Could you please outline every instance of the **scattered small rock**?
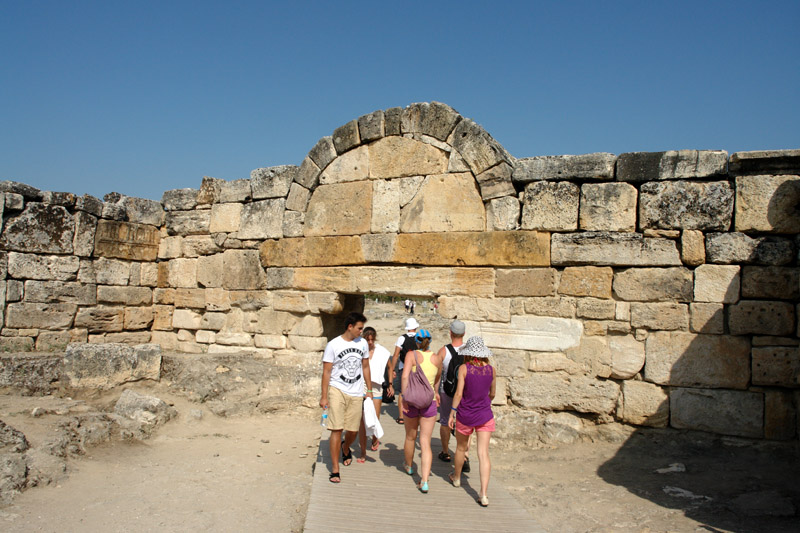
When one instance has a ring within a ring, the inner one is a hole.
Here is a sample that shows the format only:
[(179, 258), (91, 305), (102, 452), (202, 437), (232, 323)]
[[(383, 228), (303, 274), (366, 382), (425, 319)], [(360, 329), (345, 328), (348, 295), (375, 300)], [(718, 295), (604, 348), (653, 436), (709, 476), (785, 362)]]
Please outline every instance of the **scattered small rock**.
[(700, 495), (695, 494), (690, 491), (678, 487), (670, 486), (664, 486), (662, 490), (668, 495), (673, 497), (689, 499), (698, 502), (703, 502), (712, 501), (712, 498), (706, 496)]
[(686, 468), (684, 464), (680, 463), (671, 463), (668, 467), (657, 469), (653, 472), (660, 474), (675, 473), (679, 473), (686, 472)]
[(197, 409), (191, 409), (189, 413), (192, 418), (197, 420), (201, 420), (203, 416), (203, 412), (201, 410)]
[(270, 442), (270, 440), (268, 439), (261, 439), (261, 442), (265, 444), (269, 444)]
[(276, 454), (280, 454), (283, 452), (280, 450), (276, 450), (275, 452)]

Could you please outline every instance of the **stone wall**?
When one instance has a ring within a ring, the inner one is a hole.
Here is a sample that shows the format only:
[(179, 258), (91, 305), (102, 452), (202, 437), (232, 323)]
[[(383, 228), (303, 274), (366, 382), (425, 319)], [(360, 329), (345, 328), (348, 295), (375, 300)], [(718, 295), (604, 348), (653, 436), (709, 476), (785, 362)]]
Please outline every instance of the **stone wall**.
[(688, 150), (652, 153), (598, 154), (514, 158), (477, 124), (443, 104), (433, 102), (375, 112), (352, 121), (319, 140), (300, 165), (255, 169), (249, 179), (230, 181), (204, 177), (200, 188), (166, 191), (161, 203), (111, 194), (102, 202), (92, 197), (40, 191), (17, 182), (0, 183), (2, 218), (0, 265), (3, 318), (0, 347), (8, 351), (61, 349), (69, 342), (158, 343), (163, 349), (191, 353), (244, 351), (286, 363), (316, 363), (331, 331), (330, 318), (359, 305), (365, 293), (439, 297), (441, 314), (467, 321), (467, 335), (481, 334), (495, 353), (499, 377), (498, 410), (511, 421), (537, 415), (565, 425), (617, 421), (635, 425), (697, 429), (738, 436), (774, 439), (797, 439), (800, 372), (798, 329), (800, 285), (800, 150), (734, 153)]

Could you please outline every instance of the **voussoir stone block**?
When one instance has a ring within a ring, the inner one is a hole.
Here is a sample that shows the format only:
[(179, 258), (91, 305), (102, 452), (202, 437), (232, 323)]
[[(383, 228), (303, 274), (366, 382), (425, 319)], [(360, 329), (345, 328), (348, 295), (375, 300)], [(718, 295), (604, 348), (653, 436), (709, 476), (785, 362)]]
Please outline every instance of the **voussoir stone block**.
[(630, 266), (680, 266), (681, 262), (675, 241), (659, 238), (646, 238), (636, 233), (586, 232), (585, 233), (565, 234), (554, 233), (551, 238), (552, 265), (556, 266), (579, 265)]
[(331, 135), (321, 138), (311, 150), (308, 155), (320, 170), (324, 170), (336, 157), (337, 155)]
[(400, 218), (400, 233), (420, 233), (450, 231), (484, 231), (486, 227), (486, 217), (484, 205), (476, 188), (473, 176), (469, 173), (431, 175), (426, 178), (417, 194), (409, 204), (402, 208)]
[(304, 231), (307, 236), (344, 235), (358, 235), (370, 232), (372, 208), (372, 184), (368, 181), (321, 185), (314, 190), (306, 212)]
[(359, 133), (358, 120), (353, 120), (336, 129), (331, 137), (337, 154), (342, 154), (359, 145), (361, 141)]
[(641, 186), (639, 196), (639, 228), (718, 230), (726, 230), (730, 228), (733, 212), (734, 192), (728, 181), (704, 182), (674, 181), (676, 182), (649, 182)]
[(306, 189), (314, 189), (317, 185), (319, 181), (319, 176), (321, 172), (320, 168), (312, 161), (310, 157), (306, 156), (300, 166), (297, 176), (295, 177), (295, 181)]
[(509, 322), (510, 318), (510, 301), (506, 298), (479, 298), (442, 296), (439, 300), (440, 305), (439, 312), (444, 318), (453, 318), (457, 317), (462, 320), (502, 322)]
[(476, 179), (480, 188), (481, 196), (484, 201), (504, 197), (515, 197), (516, 192), (511, 179), (512, 168), (510, 164), (502, 161), (501, 163), (477, 175)]
[(800, 203), (800, 176), (762, 176), (737, 176), (736, 181), (736, 209), (735, 226), (736, 230), (741, 232), (756, 231), (778, 233), (800, 233), (800, 213), (797, 207)]
[(403, 109), (401, 116), (401, 133), (418, 133), (428, 135), (442, 141), (446, 140), (461, 117), (454, 109), (440, 102), (425, 102), (412, 104)]
[(795, 318), (795, 309), (793, 305), (787, 302), (781, 302), (758, 300), (743, 300), (734, 305), (729, 306), (729, 327), (731, 335), (744, 335), (748, 334), (781, 336), (794, 334), (796, 325)]
[(541, 156), (519, 159), (515, 161), (512, 178), (515, 183), (522, 183), (544, 180), (559, 180), (582, 179), (608, 180), (613, 179), (616, 156), (609, 153), (590, 153), (592, 154), (573, 155)]
[(498, 232), (462, 232), (457, 230), (449, 233), (402, 233), (397, 236), (394, 248), (394, 262), (404, 264), (470, 266), (549, 266), (549, 234), (544, 232), (528, 231)]
[(727, 151), (718, 151), (679, 150), (662, 152), (635, 152), (622, 154), (617, 158), (616, 169), (616, 177), (617, 181), (637, 182), (657, 180), (685, 179), (690, 178), (705, 178), (725, 174), (727, 166)]
[(311, 195), (311, 191), (297, 183), (292, 183), (287, 197), (285, 206), (287, 210), (295, 211), (303, 213), (306, 211)]
[(513, 165), (514, 160), (507, 151), (480, 126), (471, 120), (463, 118), (456, 126), (451, 136), (453, 148), (459, 152), (474, 174), (478, 175), (501, 162), (505, 162)]
[(522, 211), (522, 228), (527, 229), (553, 231), (570, 231), (578, 228), (578, 218), (580, 190), (578, 186), (570, 182), (554, 182), (543, 181), (532, 183), (526, 186)]
[(750, 378), (750, 342), (747, 338), (717, 335), (699, 335), (681, 332), (651, 332), (645, 343), (646, 359), (644, 371), (644, 379), (660, 385), (694, 387), (746, 389)]
[(742, 271), (741, 286), (742, 298), (790, 300), (797, 301), (800, 297), (800, 268), (794, 267), (744, 266)]
[(611, 381), (576, 375), (571, 375), (555, 373), (538, 373), (532, 374), (522, 379), (510, 380), (508, 386), (511, 399), (515, 404), (527, 409), (541, 409), (561, 411), (569, 410), (585, 413), (610, 414), (615, 410), (620, 390), (619, 385)]
[(145, 344), (134, 346), (113, 343), (95, 344), (74, 343), (67, 346), (63, 360), (65, 377), (71, 387), (107, 390), (129, 382), (139, 381), (143, 379), (156, 380), (160, 379), (161, 357), (161, 347), (155, 344)]
[(670, 392), (670, 418), (671, 426), (680, 429), (690, 429), (743, 437), (758, 438), (763, 437), (764, 416), (764, 398), (762, 393), (739, 391), (688, 389), (675, 389)]
[(384, 126), (384, 112), (381, 110), (377, 110), (372, 113), (360, 116), (358, 122), (359, 133), (362, 143), (367, 143), (381, 138), (385, 135)]
[(781, 387), (800, 388), (800, 349), (796, 346), (785, 347), (781, 346), (770, 346), (768, 347), (753, 347), (752, 352), (752, 381), (754, 385), (777, 386)]
[(656, 385), (642, 381), (625, 380), (621, 385), (622, 398), (622, 418), (624, 422), (636, 425), (655, 427), (666, 427), (669, 422), (669, 396), (664, 389)]
[(441, 174), (447, 171), (448, 157), (445, 152), (429, 144), (408, 138), (390, 135), (368, 145), (369, 153), (369, 176), (373, 179), (385, 179), (412, 176)]
[(558, 294), (573, 296), (585, 296), (597, 298), (607, 299), (611, 298), (613, 271), (610, 267), (581, 266), (583, 267), (566, 267), (562, 272), (558, 290)]
[(496, 284), (495, 295), (501, 297), (525, 296), (529, 297), (544, 296), (555, 296), (558, 278), (556, 269), (548, 268), (527, 268), (525, 269), (497, 269), (496, 274)]
[(691, 271), (682, 267), (674, 267), (672, 268), (636, 268), (623, 270), (614, 274), (613, 289), (618, 298), (627, 301), (639, 301), (648, 302), (669, 301), (690, 302), (693, 298), (693, 276)]
[(75, 230), (75, 221), (65, 207), (40, 203), (29, 203), (20, 214), (5, 221), (0, 241), (0, 247), (5, 250), (13, 250), (23, 252), (69, 254), (73, 252), (73, 242)]
[(633, 232), (636, 227), (636, 212), (638, 192), (634, 186), (626, 183), (588, 183), (581, 186), (579, 222), (581, 229), (591, 231), (610, 231)]
[(339, 156), (331, 162), (325, 170), (321, 173), (319, 183), (323, 185), (327, 184), (367, 180), (369, 176), (370, 163), (368, 146), (364, 145), (349, 151)]
[(80, 258), (73, 256), (49, 256), (13, 252), (8, 252), (8, 277), (22, 279), (54, 280), (65, 281), (75, 280), (80, 264)]
[(335, 237), (306, 237), (264, 241), (260, 248), (260, 257), (261, 263), (264, 267), (287, 266), (321, 266), (356, 265), (366, 263), (362, 251), (361, 238), (357, 236), (337, 236)]
[(271, 167), (254, 169), (250, 175), (250, 184), (252, 192), (252, 198), (256, 200), (268, 198), (285, 198), (289, 192), (290, 187), (297, 176), (300, 168), (291, 164)]

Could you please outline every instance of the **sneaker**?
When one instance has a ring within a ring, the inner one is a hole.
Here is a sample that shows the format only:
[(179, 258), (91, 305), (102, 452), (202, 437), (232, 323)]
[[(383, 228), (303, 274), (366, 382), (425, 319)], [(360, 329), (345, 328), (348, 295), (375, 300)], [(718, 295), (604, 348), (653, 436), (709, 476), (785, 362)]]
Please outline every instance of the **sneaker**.
[(470, 471), (470, 466), (469, 459), (465, 457), (465, 461), (462, 468), (462, 472), (469, 473)]

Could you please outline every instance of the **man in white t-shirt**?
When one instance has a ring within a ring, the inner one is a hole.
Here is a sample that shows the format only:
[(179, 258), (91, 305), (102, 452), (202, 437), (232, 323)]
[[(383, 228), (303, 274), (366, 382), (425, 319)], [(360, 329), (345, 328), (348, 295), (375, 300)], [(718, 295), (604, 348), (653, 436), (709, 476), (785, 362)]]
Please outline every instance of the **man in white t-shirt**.
[[(408, 350), (416, 350), (416, 344), (414, 338), (419, 324), (414, 317), (406, 319), (405, 324), (406, 333), (399, 336), (395, 344), (395, 349), (392, 357), (389, 363), (390, 392), (396, 395), (398, 403), (398, 407), (402, 406), (401, 399), (402, 398), (400, 385), (403, 366), (403, 359)], [(404, 423), (402, 408), (399, 408), (400, 416), (395, 420), (399, 425)]]
[[(350, 447), (357, 437), (362, 415), (365, 383), (371, 383), (368, 344), (361, 336), (367, 318), (362, 313), (352, 312), (345, 317), (345, 331), (327, 344), (323, 356), (323, 373), (322, 377), (320, 406), (328, 410), (327, 428), (330, 432), (329, 441), (330, 454), (332, 461), (330, 481), (334, 483), (340, 483), (339, 464), (339, 457), (341, 453), (343, 465), (348, 466), (352, 463), (352, 453)], [(367, 397), (372, 398), (371, 390), (367, 390)], [(342, 443), (342, 431), (346, 434)]]

